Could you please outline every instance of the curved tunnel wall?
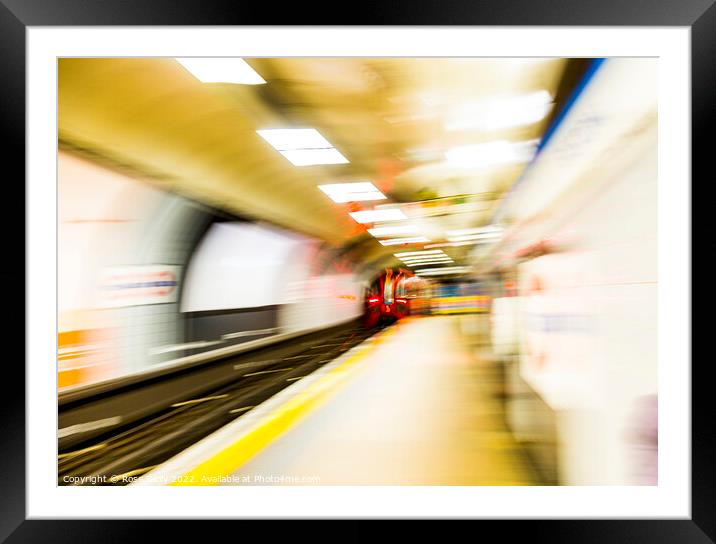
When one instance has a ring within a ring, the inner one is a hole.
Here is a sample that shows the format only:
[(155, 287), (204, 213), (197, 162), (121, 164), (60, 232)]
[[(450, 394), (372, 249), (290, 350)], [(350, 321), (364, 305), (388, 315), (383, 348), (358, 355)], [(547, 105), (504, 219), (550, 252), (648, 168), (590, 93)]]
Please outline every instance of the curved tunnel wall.
[(188, 355), (283, 332), (292, 332), (336, 324), (359, 316), (362, 310), (362, 282), (354, 272), (354, 264), (312, 239), (288, 231), (254, 223), (226, 220), (226, 216), (212, 209), (76, 155), (59, 152), (58, 262), (58, 373), (60, 390), (137, 372)]

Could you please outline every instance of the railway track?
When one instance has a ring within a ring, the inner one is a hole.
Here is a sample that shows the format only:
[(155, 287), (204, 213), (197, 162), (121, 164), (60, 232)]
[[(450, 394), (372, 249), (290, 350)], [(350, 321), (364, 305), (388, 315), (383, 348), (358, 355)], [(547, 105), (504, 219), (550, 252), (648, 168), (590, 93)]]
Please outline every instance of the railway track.
[[(218, 361), (201, 368), (168, 378), (176, 381), (174, 387), (207, 379), (205, 388), (188, 387), (184, 396), (173, 395), (169, 404), (149, 412), (144, 407), (133, 407), (134, 419), (114, 415), (131, 423), (114, 425), (110, 430), (93, 429), (83, 440), (66, 440), (63, 446), (61, 433), (58, 461), (58, 485), (124, 485), (126, 476), (138, 476), (167, 460), (208, 435), (245, 414), (286, 387), (306, 376), (378, 332), (380, 328), (366, 330), (354, 323), (349, 327), (333, 331), (323, 336), (314, 334), (304, 338)], [(142, 385), (138, 394), (136, 388), (123, 392), (105, 392), (94, 398), (60, 404), (60, 421), (72, 410), (85, 415), (93, 406), (101, 410), (93, 416), (104, 420), (109, 406), (121, 407), (134, 398), (169, 389), (159, 381)], [(115, 396), (123, 394), (130, 398), (119, 401)]]

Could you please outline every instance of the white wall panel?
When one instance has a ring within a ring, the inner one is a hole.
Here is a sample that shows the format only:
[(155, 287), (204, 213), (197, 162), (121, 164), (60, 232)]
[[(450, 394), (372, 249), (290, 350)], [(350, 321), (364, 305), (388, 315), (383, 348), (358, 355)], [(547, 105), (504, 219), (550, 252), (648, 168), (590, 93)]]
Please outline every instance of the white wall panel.
[(284, 232), (250, 223), (237, 223), (225, 222), (212, 225), (191, 260), (187, 271), (181, 307), (181, 312), (192, 312), (250, 308), (281, 304), (283, 295), (283, 280), (287, 266), (291, 266), (291, 257), (303, 241), (299, 238)]

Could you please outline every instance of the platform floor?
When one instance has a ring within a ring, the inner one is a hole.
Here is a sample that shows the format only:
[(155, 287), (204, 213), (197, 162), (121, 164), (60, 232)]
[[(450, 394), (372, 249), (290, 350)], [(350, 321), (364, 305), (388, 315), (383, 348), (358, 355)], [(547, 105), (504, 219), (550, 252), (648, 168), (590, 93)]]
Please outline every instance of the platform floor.
[(367, 352), (360, 364), (360, 370), (325, 402), (233, 473), (233, 481), (246, 481), (255, 485), (537, 485), (524, 454), (505, 426), (495, 363), (484, 357), (473, 333), (477, 320), (487, 318), (478, 315), (411, 317), (382, 333), (386, 337)]

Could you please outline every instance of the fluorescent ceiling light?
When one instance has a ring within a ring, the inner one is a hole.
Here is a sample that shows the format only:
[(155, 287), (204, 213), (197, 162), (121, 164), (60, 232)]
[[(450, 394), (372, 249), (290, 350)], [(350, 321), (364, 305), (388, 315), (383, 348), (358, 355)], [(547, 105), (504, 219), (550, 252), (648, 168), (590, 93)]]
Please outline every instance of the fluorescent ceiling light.
[(267, 129), (257, 130), (258, 134), (296, 166), (302, 166), (326, 164), (344, 164), (350, 162), (315, 129), (311, 128), (301, 129)]
[(322, 191), (329, 195), (338, 194), (348, 194), (378, 191), (372, 182), (347, 182), (345, 183), (324, 184), (319, 186)]
[(462, 242), (446, 242), (427, 245), (423, 246), (426, 248), (447, 247), (455, 247), (469, 245), (473, 245), (476, 243), (473, 241), (464, 241)]
[(418, 255), (402, 257), (397, 257), (404, 262), (413, 261), (430, 259), (434, 259), (451, 258), (447, 254), (441, 253), (440, 254), (424, 255)]
[(267, 129), (257, 130), (257, 133), (276, 149), (280, 151), (292, 150), (315, 149), (324, 149), (335, 147), (323, 137), (316, 129), (310, 128), (301, 128), (299, 129)]
[(457, 147), (446, 152), (446, 158), (449, 165), (460, 168), (481, 168), (527, 162), (534, 156), (536, 146), (539, 140), (531, 140), (513, 143), (505, 140), (499, 140), (480, 144)]
[(451, 230), (447, 232), (447, 236), (463, 236), (468, 235), (501, 233), (503, 229), (501, 227), (489, 225), (489, 226), (467, 229)]
[(381, 245), (386, 246), (403, 244), (416, 243), (429, 242), (430, 240), (425, 237), (405, 237), (403, 238), (399, 238), (383, 240), (379, 241)]
[(378, 191), (374, 192), (354, 193), (343, 195), (328, 195), (332, 200), (337, 203), (344, 203), (351, 202), (368, 201), (383, 200), (387, 198), (386, 196)]
[(241, 58), (227, 58), (215, 57), (213, 58), (176, 58), (176, 60), (195, 77), (199, 80), (206, 83), (214, 83), (263, 84), (267, 82), (257, 73)]
[(404, 260), (409, 260), (429, 258), (442, 257), (448, 257), (442, 250), (434, 252), (427, 252), (424, 254), (420, 253), (419, 255), (418, 253), (411, 255), (403, 255), (398, 257), (399, 259)]
[(408, 218), (399, 208), (391, 208), (390, 209), (370, 210), (352, 212), (349, 214), (353, 219), (359, 223), (370, 223), (388, 221), (404, 220)]
[(468, 267), (460, 266), (462, 267), (431, 268), (427, 269), (421, 269), (414, 271), (418, 275), (434, 275), (455, 274), (467, 272), (471, 269)]
[(372, 236), (376, 237), (415, 233), (419, 230), (417, 226), (413, 225), (401, 225), (397, 226), (390, 226), (378, 227), (367, 230)]
[(454, 260), (438, 260), (436, 261), (429, 261), (414, 263), (404, 263), (404, 265), (412, 268), (421, 266), (434, 265), (445, 265), (454, 263)]
[(380, 200), (388, 198), (382, 193), (370, 182), (353, 182), (351, 183), (342, 183), (321, 185), (317, 186), (336, 203), (340, 203), (361, 201)]
[(445, 255), (446, 256), (439, 256), (427, 256), (423, 258), (407, 259), (402, 259), (403, 262), (408, 263), (418, 263), (428, 261), (448, 261), (453, 260), (449, 256)]
[(394, 256), (399, 258), (408, 256), (423, 255), (444, 254), (443, 250), (434, 250), (430, 251), (421, 251), (403, 252), (394, 254)]
[(508, 97), (498, 98), (465, 104), (456, 108), (448, 118), (445, 127), (448, 130), (477, 129), (484, 130), (491, 130), (516, 127), (533, 124), (544, 119), (552, 108), (552, 97), (548, 91), (542, 90), (536, 92)]
[(327, 164), (344, 164), (350, 162), (339, 152), (333, 147), (328, 149), (305, 149), (280, 151), (280, 153), (296, 166), (322, 165)]
[(431, 276), (449, 275), (458, 274), (462, 274), (467, 273), (467, 270), (456, 270), (454, 271), (436, 272), (422, 273), (418, 273), (416, 270), (415, 274), (420, 277)]
[(484, 234), (478, 234), (459, 236), (448, 237), (449, 242), (459, 242), (474, 241), (475, 243), (486, 242), (496, 240), (501, 237), (501, 233), (488, 233)]
[(453, 260), (441, 260), (437, 261), (428, 261), (416, 263), (405, 263), (404, 262), (405, 266), (412, 267), (420, 266), (431, 265), (450, 264), (454, 262)]

